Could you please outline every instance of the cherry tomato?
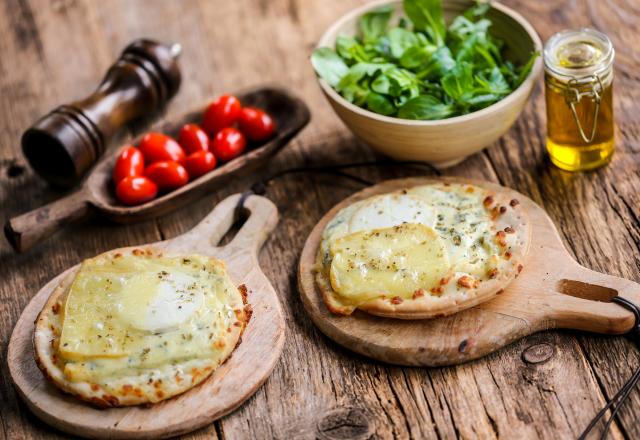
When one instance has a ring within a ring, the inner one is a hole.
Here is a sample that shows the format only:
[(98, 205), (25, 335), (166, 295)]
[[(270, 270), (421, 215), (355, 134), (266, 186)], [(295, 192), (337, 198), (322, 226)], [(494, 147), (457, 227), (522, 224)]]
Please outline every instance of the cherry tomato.
[(212, 137), (223, 128), (233, 125), (237, 120), (240, 115), (241, 109), (240, 101), (234, 95), (222, 95), (209, 105), (205, 111), (202, 125), (206, 132)]
[(127, 176), (118, 183), (116, 187), (116, 195), (121, 202), (127, 205), (136, 205), (144, 203), (151, 200), (156, 197), (158, 190), (157, 185), (152, 181), (146, 177), (140, 176)]
[(132, 146), (128, 146), (122, 150), (117, 159), (113, 171), (112, 176), (114, 183), (118, 184), (123, 178), (131, 176), (142, 176), (144, 171), (144, 158), (142, 153), (136, 148)]
[(223, 161), (228, 161), (240, 155), (244, 151), (246, 144), (245, 136), (238, 130), (232, 127), (228, 127), (219, 131), (214, 137), (211, 149), (215, 156), (217, 158)]
[(194, 179), (207, 173), (215, 168), (217, 162), (213, 153), (206, 151), (198, 151), (188, 156), (185, 163), (185, 167), (187, 170), (190, 178)]
[(146, 168), (145, 175), (158, 186), (160, 190), (167, 191), (175, 189), (185, 185), (189, 181), (189, 176), (185, 168), (177, 162), (173, 161), (160, 161), (152, 164)]
[(196, 124), (186, 124), (180, 130), (178, 138), (178, 142), (182, 148), (183, 148), (187, 155), (200, 151), (209, 151), (209, 138), (205, 131), (201, 127)]
[(172, 138), (164, 134), (151, 132), (146, 134), (142, 139), (138, 147), (144, 156), (145, 160), (147, 164), (152, 164), (159, 161), (165, 161), (169, 160), (183, 163), (186, 157), (185, 153), (178, 143)]
[(259, 109), (251, 107), (246, 107), (241, 110), (239, 118), (239, 128), (250, 140), (257, 141), (265, 140), (273, 135), (275, 131), (275, 124), (273, 119), (265, 112)]

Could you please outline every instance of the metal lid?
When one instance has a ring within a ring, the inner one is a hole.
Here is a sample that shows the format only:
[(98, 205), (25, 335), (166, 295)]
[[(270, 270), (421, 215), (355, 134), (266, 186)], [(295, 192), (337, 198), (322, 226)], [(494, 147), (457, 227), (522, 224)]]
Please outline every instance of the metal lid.
[(546, 70), (558, 76), (565, 77), (579, 78), (603, 73), (611, 68), (615, 53), (611, 41), (605, 34), (590, 28), (583, 28), (579, 29), (567, 30), (555, 34), (548, 40), (544, 47), (544, 61)]

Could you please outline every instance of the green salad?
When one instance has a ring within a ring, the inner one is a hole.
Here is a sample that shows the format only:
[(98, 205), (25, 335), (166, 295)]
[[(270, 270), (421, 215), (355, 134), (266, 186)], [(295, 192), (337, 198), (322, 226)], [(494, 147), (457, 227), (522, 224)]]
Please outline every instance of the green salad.
[(437, 120), (465, 114), (484, 108), (504, 98), (519, 86), (529, 73), (538, 54), (534, 52), (526, 64), (519, 66), (503, 58), (504, 42), (490, 35), (491, 21), (485, 16), (490, 7), (489, 3), (479, 3), (458, 17), (447, 27), (444, 20), (441, 0), (404, 0), (403, 4), (406, 17), (392, 24), (393, 6), (380, 7), (359, 17), (357, 36), (339, 35), (335, 48), (322, 47), (314, 50), (311, 60), (316, 73), (351, 103), (379, 114), (407, 119), (424, 120)]

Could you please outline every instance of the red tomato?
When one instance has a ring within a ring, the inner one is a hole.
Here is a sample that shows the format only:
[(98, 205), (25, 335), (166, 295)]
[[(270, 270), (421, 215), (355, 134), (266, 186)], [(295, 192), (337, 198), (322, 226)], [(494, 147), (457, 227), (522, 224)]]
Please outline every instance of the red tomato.
[(182, 148), (183, 148), (187, 155), (200, 151), (209, 151), (209, 137), (201, 127), (196, 124), (186, 124), (180, 130), (178, 138), (178, 142)]
[(187, 171), (182, 165), (174, 161), (160, 161), (152, 164), (146, 168), (145, 175), (158, 186), (160, 190), (172, 190), (183, 186), (188, 182), (189, 178)]
[(136, 148), (132, 146), (128, 146), (122, 150), (117, 159), (113, 171), (112, 176), (114, 183), (118, 184), (124, 177), (142, 176), (144, 171), (144, 158), (142, 153)]
[(172, 138), (164, 134), (151, 132), (146, 134), (142, 139), (138, 147), (144, 156), (145, 160), (147, 164), (152, 164), (159, 161), (166, 161), (168, 160), (183, 163), (186, 157), (185, 153), (178, 143)]
[(147, 178), (142, 176), (127, 176), (118, 183), (116, 187), (116, 195), (121, 202), (127, 205), (136, 205), (144, 203), (151, 200), (157, 196), (158, 188), (154, 182)]
[(239, 119), (239, 128), (248, 138), (254, 141), (260, 141), (271, 137), (275, 131), (275, 124), (273, 119), (265, 112), (259, 109), (251, 107), (246, 107), (241, 110), (241, 113)]
[(222, 95), (209, 105), (205, 111), (202, 124), (206, 132), (212, 137), (223, 128), (233, 125), (237, 120), (240, 115), (241, 109), (240, 101), (234, 95)]
[(194, 179), (207, 173), (215, 168), (216, 164), (216, 159), (213, 153), (206, 151), (199, 151), (188, 156), (185, 163), (185, 167), (187, 170), (190, 178)]
[(232, 127), (228, 127), (219, 131), (214, 137), (211, 149), (215, 156), (217, 158), (223, 161), (228, 161), (240, 155), (244, 151), (246, 144), (245, 136), (238, 130)]

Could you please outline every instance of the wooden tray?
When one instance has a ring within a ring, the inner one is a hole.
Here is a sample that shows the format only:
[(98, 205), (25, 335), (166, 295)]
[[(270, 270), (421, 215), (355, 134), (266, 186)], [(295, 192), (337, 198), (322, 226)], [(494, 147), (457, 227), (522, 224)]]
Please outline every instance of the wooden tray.
[(172, 436), (191, 431), (208, 424), (234, 410), (255, 393), (270, 374), (283, 348), (285, 324), (281, 307), (276, 292), (258, 266), (257, 254), (268, 235), (276, 226), (278, 215), (275, 205), (263, 197), (250, 196), (244, 204), (250, 213), (248, 219), (230, 243), (222, 247), (215, 246), (234, 223), (234, 211), (241, 195), (233, 195), (224, 200), (200, 223), (190, 231), (173, 239), (152, 244), (151, 246), (182, 252), (214, 256), (226, 261), (231, 278), (237, 285), (244, 284), (248, 287), (248, 300), (253, 308), (253, 316), (242, 337), (242, 341), (227, 361), (205, 382), (183, 394), (151, 406), (107, 409), (97, 409), (61, 392), (47, 381), (35, 364), (32, 340), (35, 320), (50, 294), (69, 270), (57, 276), (42, 288), (25, 308), (14, 329), (8, 348), (9, 371), (19, 394), (34, 413), (48, 424), (68, 433), (93, 438), (123, 438), (154, 439)]
[[(300, 294), (305, 308), (314, 323), (331, 339), (349, 349), (372, 358), (399, 365), (436, 366), (457, 364), (478, 358), (501, 348), (525, 336), (545, 329), (564, 328), (611, 334), (623, 334), (631, 329), (635, 321), (633, 314), (610, 300), (616, 294), (640, 305), (640, 285), (632, 281), (596, 272), (579, 265), (568, 253), (553, 223), (545, 211), (524, 195), (513, 191), (514, 195), (528, 211), (533, 229), (531, 248), (522, 273), (495, 299), (445, 318), (409, 321), (376, 317), (357, 310), (352, 316), (334, 315), (328, 311), (315, 284), (313, 267), (322, 232), (329, 220), (342, 208), (358, 200), (377, 194), (436, 181), (428, 178), (411, 178), (383, 182), (355, 194), (332, 208), (316, 225), (306, 242), (300, 260), (298, 278)], [(505, 189), (492, 183), (456, 178), (441, 178), (447, 181), (473, 184), (495, 190)]]
[[(12, 247), (19, 252), (25, 251), (72, 222), (97, 214), (116, 222), (126, 224), (158, 217), (193, 202), (207, 193), (218, 188), (235, 176), (248, 174), (264, 164), (293, 138), (310, 121), (310, 113), (304, 102), (283, 89), (267, 87), (236, 93), (242, 104), (264, 109), (275, 119), (277, 128), (276, 136), (259, 145), (249, 144), (245, 153), (181, 187), (139, 206), (125, 206), (116, 199), (114, 186), (111, 178), (114, 165), (121, 148), (110, 149), (94, 168), (78, 190), (49, 204), (11, 219), (5, 223), (5, 233)], [(187, 123), (201, 123), (205, 105), (172, 121), (166, 122), (146, 131), (158, 131), (176, 137), (181, 127)], [(142, 135), (129, 143), (137, 145), (141, 139)]]

